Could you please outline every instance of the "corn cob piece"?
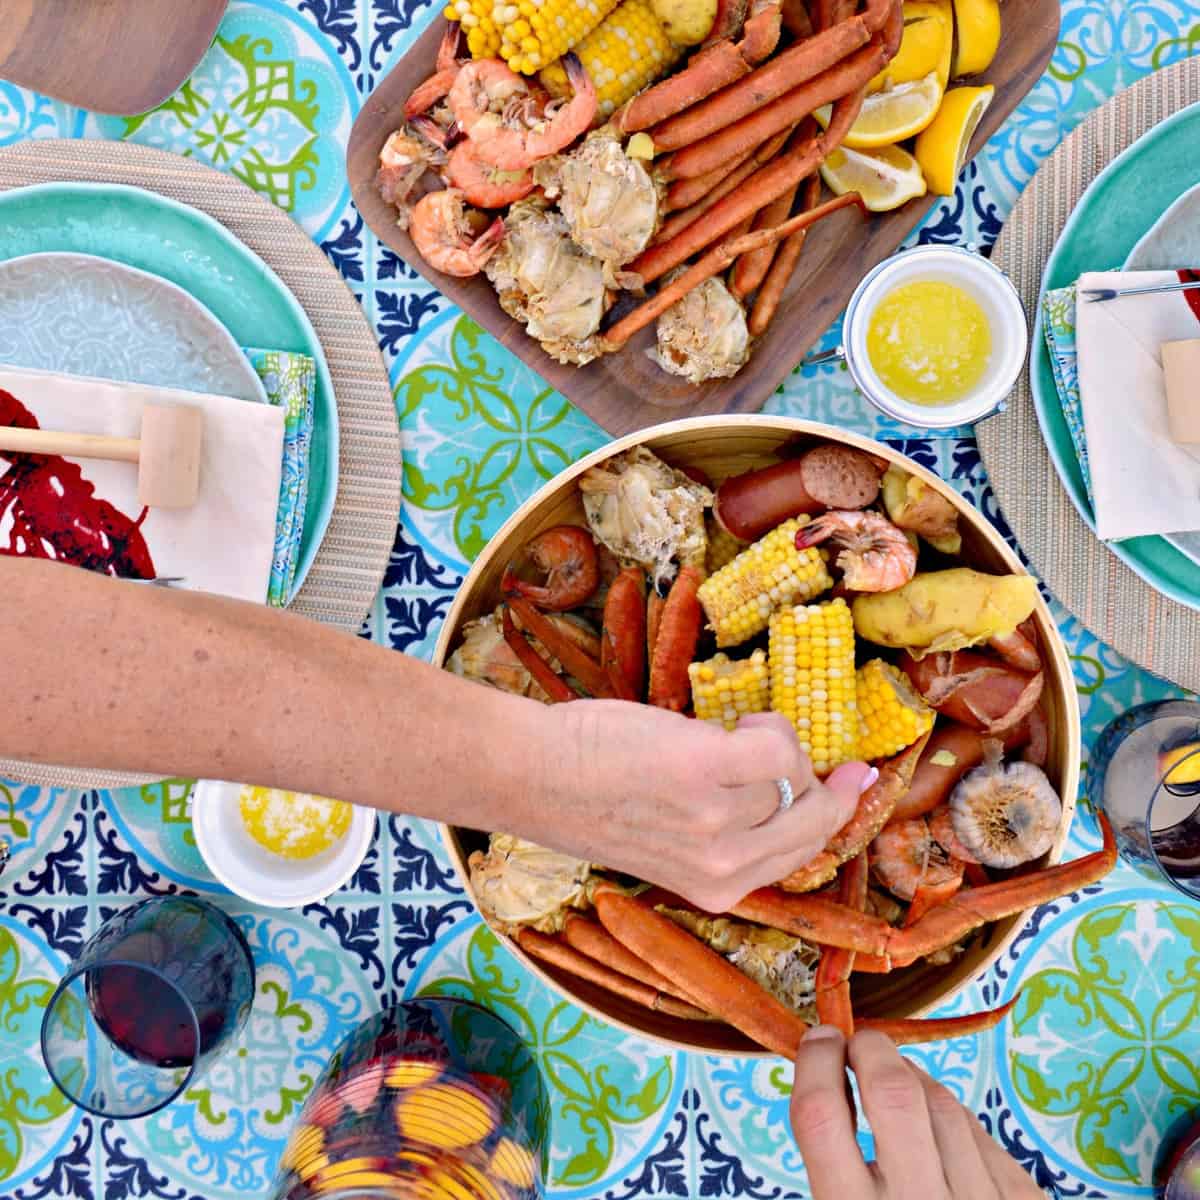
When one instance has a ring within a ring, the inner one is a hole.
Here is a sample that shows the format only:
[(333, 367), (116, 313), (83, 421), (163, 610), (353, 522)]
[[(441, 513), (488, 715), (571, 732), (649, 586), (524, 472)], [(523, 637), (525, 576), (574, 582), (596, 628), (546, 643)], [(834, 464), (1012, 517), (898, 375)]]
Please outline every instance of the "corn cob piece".
[(856, 675), (856, 694), (859, 718), (859, 736), (856, 757), (866, 761), (893, 756), (913, 744), (932, 727), (935, 714), (916, 693), (902, 672), (880, 659), (874, 659), (859, 669)]
[(796, 550), (795, 533), (811, 519), (804, 516), (786, 521), (741, 552), (727, 565), (708, 578), (698, 591), (709, 625), (715, 631), (718, 647), (724, 647), (740, 644), (767, 628), (772, 612), (779, 607), (806, 602), (832, 586), (823, 554), (815, 548)]
[[(587, 35), (570, 46), (577, 54), (596, 88), (598, 96), (597, 117), (605, 118), (671, 67), (683, 55), (683, 48), (673, 44), (647, 0), (625, 0), (606, 19)], [(552, 94), (559, 96), (568, 94), (569, 88), (563, 68), (555, 61), (542, 72), (541, 80)], [(510, 58), (509, 63), (515, 70), (524, 69), (516, 67)]]
[(822, 604), (781, 608), (771, 616), (769, 630), (770, 710), (784, 714), (796, 729), (799, 740), (811, 758), (816, 774), (823, 776), (855, 755), (859, 733), (856, 693), (854, 629), (850, 609), (841, 597)]
[(708, 538), (706, 553), (706, 566), (708, 575), (712, 575), (732, 561), (749, 543), (739, 540), (729, 533), (713, 519), (709, 517), (706, 522)]
[(741, 716), (766, 711), (768, 706), (768, 673), (766, 652), (758, 648), (748, 660), (732, 661), (722, 652), (705, 662), (694, 662), (688, 667), (696, 718), (721, 724), (728, 730), (734, 730)]
[(446, 20), (459, 22), (466, 36), (468, 48), (473, 59), (499, 57), (502, 43), (501, 31), (493, 19), (494, 0), (450, 0), (443, 12)]
[(554, 63), (569, 50), (576, 49), (617, 5), (618, 0), (492, 0), (490, 16), (500, 38), (498, 54), (515, 72), (531, 74)]

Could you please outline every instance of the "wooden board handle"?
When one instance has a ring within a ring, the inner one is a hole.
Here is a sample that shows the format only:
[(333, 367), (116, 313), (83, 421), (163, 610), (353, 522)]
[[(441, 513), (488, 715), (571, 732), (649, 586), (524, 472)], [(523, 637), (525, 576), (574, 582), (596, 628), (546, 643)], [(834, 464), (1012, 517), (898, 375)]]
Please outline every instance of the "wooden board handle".
[(0, 451), (12, 451), (138, 463), (141, 443), (136, 439), (9, 427), (0, 427)]

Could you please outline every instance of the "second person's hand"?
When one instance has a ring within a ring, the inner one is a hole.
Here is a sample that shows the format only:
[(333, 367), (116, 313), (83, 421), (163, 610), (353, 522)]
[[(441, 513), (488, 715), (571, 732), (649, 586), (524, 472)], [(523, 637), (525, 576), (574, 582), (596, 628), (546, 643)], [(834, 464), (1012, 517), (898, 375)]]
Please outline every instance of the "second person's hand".
[[(1027, 1173), (987, 1135), (977, 1119), (944, 1087), (904, 1059), (886, 1036), (874, 1031), (859, 1032), (848, 1045), (837, 1030), (819, 1026), (804, 1038), (797, 1058), (791, 1106), (791, 1123), (807, 1169), (813, 1200), (1044, 1200), (1044, 1195)], [(876, 1161), (866, 1164), (857, 1143), (855, 1114), (848, 1096), (846, 1068), (852, 1068), (875, 1143)]]
[[(824, 781), (818, 781), (789, 721), (776, 713), (744, 717), (735, 732), (659, 709), (617, 701), (579, 701), (547, 710), (558, 730), (544, 773), (546, 827), (526, 833), (536, 841), (664, 886), (710, 912), (724, 911), (753, 889), (778, 881), (810, 861), (853, 814), (861, 794), (878, 775), (864, 763), (843, 764)], [(788, 811), (781, 812), (778, 779), (788, 779), (796, 800)]]

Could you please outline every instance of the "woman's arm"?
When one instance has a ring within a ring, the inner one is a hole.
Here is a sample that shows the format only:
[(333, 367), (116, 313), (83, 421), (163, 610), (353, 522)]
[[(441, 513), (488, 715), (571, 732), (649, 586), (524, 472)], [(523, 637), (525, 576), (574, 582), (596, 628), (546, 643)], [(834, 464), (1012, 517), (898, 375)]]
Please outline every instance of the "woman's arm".
[[(0, 557), (0, 649), (12, 714), (0, 730), (0, 755), (30, 761), (180, 776), (218, 778), (315, 793), (475, 828), (505, 830), (664, 884), (709, 907), (722, 908), (752, 888), (781, 877), (813, 856), (852, 812), (867, 768), (857, 765), (818, 785), (787, 721), (770, 717), (747, 720), (736, 734), (659, 710), (612, 701), (543, 705), (470, 682), (406, 656), (285, 612), (199, 593), (135, 586), (55, 563)], [(778, 777), (789, 777), (800, 800), (789, 813), (775, 816)]]

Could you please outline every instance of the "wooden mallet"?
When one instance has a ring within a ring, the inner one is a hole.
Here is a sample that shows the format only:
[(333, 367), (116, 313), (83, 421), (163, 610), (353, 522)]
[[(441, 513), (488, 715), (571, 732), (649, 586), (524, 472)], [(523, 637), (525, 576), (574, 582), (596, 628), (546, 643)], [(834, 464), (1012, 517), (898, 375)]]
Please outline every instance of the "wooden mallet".
[(182, 509), (194, 506), (199, 494), (199, 475), (203, 430), (203, 411), (199, 407), (145, 404), (142, 416), (141, 435), (139, 439), (6, 427), (0, 427), (0, 450), (135, 463), (139, 466), (138, 487), (139, 503), (149, 507)]

